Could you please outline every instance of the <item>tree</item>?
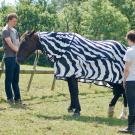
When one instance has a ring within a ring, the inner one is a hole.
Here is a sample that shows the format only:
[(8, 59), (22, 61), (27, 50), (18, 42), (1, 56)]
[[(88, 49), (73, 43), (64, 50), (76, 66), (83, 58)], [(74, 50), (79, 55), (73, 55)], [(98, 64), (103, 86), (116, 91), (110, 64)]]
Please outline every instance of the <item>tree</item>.
[(70, 31), (78, 33), (81, 33), (81, 23), (82, 19), (81, 10), (79, 5), (80, 4), (75, 2), (73, 5), (69, 4), (66, 4), (62, 10), (61, 11), (60, 10), (58, 14), (60, 22), (61, 28), (59, 29), (66, 31)]
[(17, 9), (17, 13), (20, 18), (19, 19), (19, 31), (22, 33), (27, 30), (30, 30), (35, 29), (39, 31), (43, 31), (48, 30), (46, 31), (51, 31), (58, 28), (57, 27), (58, 21), (56, 12), (54, 7), (55, 7), (52, 3), (48, 4), (47, 4), (46, 0), (31, 1), (21, 0), (18, 4), (16, 8)]
[(117, 9), (113, 6), (111, 4), (108, 0), (95, 0), (93, 3), (92, 7), (93, 11), (91, 14), (92, 18), (90, 26), (91, 31), (92, 29), (91, 33), (97, 40), (104, 39), (109, 39), (122, 40), (129, 28), (129, 22), (127, 18)]
[[(9, 5), (5, 5), (5, 1), (4, 0), (1, 4), (0, 11), (0, 19), (1, 17), (0, 22), (0, 31), (3, 31), (2, 30), (2, 29), (6, 23), (7, 21), (7, 15), (11, 12), (16, 12), (15, 7)], [(2, 45), (2, 41), (1, 32), (0, 33), (0, 48)]]
[(135, 29), (135, 1), (131, 0), (118, 0), (120, 1), (116, 0), (110, 0), (115, 7), (120, 10), (122, 14), (123, 14), (128, 18), (130, 25), (130, 29)]

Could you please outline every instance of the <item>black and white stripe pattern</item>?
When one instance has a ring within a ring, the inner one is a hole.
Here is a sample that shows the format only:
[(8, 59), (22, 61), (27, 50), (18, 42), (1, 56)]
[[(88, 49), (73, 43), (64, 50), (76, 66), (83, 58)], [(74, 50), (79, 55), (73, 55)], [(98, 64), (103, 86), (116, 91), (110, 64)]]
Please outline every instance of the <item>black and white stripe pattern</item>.
[(122, 83), (123, 75), (124, 62), (123, 59), (124, 56), (127, 48), (118, 42), (112, 40), (98, 41), (89, 40), (83, 37), (78, 34), (74, 33), (51, 32), (50, 32), (38, 32), (39, 40), (43, 48), (43, 51), (46, 52), (49, 57), (51, 57), (54, 62), (54, 66), (55, 74), (56, 78), (61, 79), (65, 79), (74, 75), (78, 80), (87, 82), (98, 81), (109, 82), (118, 83)]

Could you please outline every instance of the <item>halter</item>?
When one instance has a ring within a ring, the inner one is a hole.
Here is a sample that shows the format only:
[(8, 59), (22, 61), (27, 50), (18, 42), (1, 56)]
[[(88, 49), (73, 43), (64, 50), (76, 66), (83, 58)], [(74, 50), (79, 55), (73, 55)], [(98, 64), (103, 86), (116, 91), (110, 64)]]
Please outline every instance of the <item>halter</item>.
[[(43, 48), (40, 42), (40, 39), (37, 33), (35, 34), (38, 38), (38, 40), (36, 45), (36, 49), (39, 50), (39, 48), (46, 57), (47, 55), (52, 62), (54, 58), (54, 56), (50, 57), (48, 56), (51, 54), (47, 53), (48, 52), (44, 49), (46, 48), (44, 46)], [(36, 52), (37, 56), (39, 55), (38, 52), (39, 51)]]

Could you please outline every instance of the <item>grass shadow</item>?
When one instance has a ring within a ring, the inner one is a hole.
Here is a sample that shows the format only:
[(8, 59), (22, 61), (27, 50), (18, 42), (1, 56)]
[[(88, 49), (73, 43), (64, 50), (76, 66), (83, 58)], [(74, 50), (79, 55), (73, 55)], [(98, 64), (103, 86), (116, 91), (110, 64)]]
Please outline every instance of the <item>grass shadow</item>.
[(10, 108), (16, 109), (29, 110), (34, 110), (27, 104), (19, 105), (15, 104), (14, 105), (10, 105)]
[(25, 101), (29, 101), (34, 100), (39, 98), (35, 96), (36, 97), (32, 96), (30, 98), (24, 99), (22, 100)]
[(51, 116), (41, 115), (37, 115), (38, 118), (41, 118), (47, 120), (59, 120), (72, 121), (74, 120), (79, 122), (90, 123), (95, 123), (107, 125), (112, 126), (127, 126), (127, 120), (122, 120), (114, 118), (101, 117), (97, 117), (87, 116), (74, 117), (70, 115), (58, 116)]
[(80, 92), (79, 95), (84, 96), (91, 95), (102, 94), (106, 94), (110, 93), (109, 89), (108, 91), (98, 91), (100, 90), (96, 91), (98, 90), (94, 90), (91, 92)]
[(40, 115), (36, 115), (36, 117), (47, 120), (58, 120), (63, 119), (63, 116), (50, 116)]
[(115, 118), (101, 117), (97, 116), (93, 117), (95, 116), (80, 116), (79, 118), (75, 118), (68, 115), (65, 115), (64, 118), (64, 120), (70, 121), (71, 120), (75, 120), (81, 122), (90, 123), (94, 123), (95, 122), (99, 124), (103, 124), (111, 126), (127, 126), (127, 120), (122, 120)]
[(41, 99), (45, 99), (57, 97), (63, 96), (61, 97), (66, 97), (67, 94), (58, 92), (58, 94), (56, 95), (44, 96), (41, 97)]

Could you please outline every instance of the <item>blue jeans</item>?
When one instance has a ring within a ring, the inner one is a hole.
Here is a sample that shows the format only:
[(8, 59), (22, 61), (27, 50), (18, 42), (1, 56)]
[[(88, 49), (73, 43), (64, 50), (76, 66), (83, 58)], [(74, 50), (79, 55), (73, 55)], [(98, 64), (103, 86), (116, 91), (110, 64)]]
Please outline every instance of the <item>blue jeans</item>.
[(19, 77), (20, 67), (16, 62), (16, 58), (14, 57), (8, 57), (4, 59), (5, 65), (5, 89), (6, 95), (8, 100), (10, 100), (14, 99), (16, 101), (20, 99), (21, 99), (19, 85)]
[(126, 93), (127, 99), (129, 110), (129, 116), (135, 116), (135, 81), (127, 81), (125, 86), (126, 88)]

